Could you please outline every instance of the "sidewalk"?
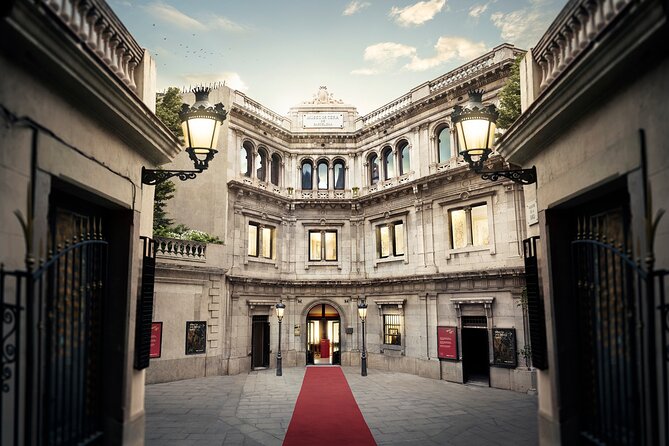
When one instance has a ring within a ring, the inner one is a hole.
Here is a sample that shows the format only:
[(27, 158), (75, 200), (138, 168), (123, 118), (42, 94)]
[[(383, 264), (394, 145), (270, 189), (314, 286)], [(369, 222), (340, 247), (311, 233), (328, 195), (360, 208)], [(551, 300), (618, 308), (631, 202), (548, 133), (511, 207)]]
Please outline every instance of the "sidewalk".
[[(342, 367), (344, 373), (363, 415), (378, 445), (418, 446), (423, 445), (493, 445), (532, 446), (537, 444), (537, 397), (503, 390), (457, 384), (404, 374), (369, 370), (368, 377), (362, 377), (358, 368)], [(284, 368), (282, 377), (276, 377), (274, 369), (233, 376), (213, 377), (150, 385), (146, 386), (146, 442), (147, 446), (192, 445), (280, 445), (289, 424), (305, 371), (304, 367)]]

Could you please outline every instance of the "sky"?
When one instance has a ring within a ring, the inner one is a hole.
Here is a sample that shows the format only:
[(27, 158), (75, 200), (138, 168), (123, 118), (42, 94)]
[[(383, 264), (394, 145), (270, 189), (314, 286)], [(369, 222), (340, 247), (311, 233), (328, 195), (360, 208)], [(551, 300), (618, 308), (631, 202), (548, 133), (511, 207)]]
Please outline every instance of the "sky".
[(418, 85), (435, 78), (481, 55), (502, 43), (510, 43), (523, 50), (533, 47), (565, 4), (567, 0), (371, 0), (367, 1), (311, 0), (258, 1), (254, 0), (109, 0), (109, 4), (141, 46), (149, 50), (156, 62), (158, 91), (162, 91), (171, 86), (182, 88), (197, 84), (223, 82), (276, 112), (285, 115), (290, 107), (312, 98), (320, 86), (326, 86), (335, 98), (356, 106), (362, 116), (399, 97)]

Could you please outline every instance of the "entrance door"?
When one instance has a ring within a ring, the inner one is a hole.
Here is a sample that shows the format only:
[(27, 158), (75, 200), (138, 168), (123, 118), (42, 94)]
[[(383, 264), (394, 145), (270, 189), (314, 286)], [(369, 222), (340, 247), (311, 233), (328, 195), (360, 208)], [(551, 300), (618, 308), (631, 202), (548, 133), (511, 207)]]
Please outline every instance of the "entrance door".
[(252, 368), (264, 368), (269, 367), (270, 349), (270, 336), (268, 316), (253, 316), (252, 325)]
[(485, 316), (479, 317), (478, 316), (472, 317), (463, 316), (462, 341), (462, 348), (463, 368), (464, 382), (479, 383), (489, 385), (489, 361), (487, 320)]
[(341, 363), (340, 358), (340, 319), (339, 314), (335, 308), (329, 305), (323, 304), (318, 304), (309, 311), (307, 319), (307, 335), (306, 358), (307, 364), (321, 364), (328, 365)]

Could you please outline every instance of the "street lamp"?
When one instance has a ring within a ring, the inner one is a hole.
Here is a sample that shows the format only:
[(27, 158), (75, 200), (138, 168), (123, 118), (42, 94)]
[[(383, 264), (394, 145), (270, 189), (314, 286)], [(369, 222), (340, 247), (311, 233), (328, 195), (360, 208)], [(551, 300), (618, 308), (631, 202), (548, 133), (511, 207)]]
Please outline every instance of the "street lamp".
[(192, 90), (196, 98), (196, 102), (191, 106), (183, 104), (179, 113), (187, 152), (194, 165), (195, 170), (156, 170), (142, 168), (142, 183), (150, 185), (161, 183), (175, 176), (183, 181), (195, 178), (197, 174), (207, 169), (209, 163), (217, 152), (215, 149), (221, 125), (226, 118), (227, 114), (222, 103), (218, 103), (212, 106), (208, 101), (210, 89), (206, 87), (197, 87)]
[(367, 376), (367, 358), (366, 353), (365, 330), (365, 322), (367, 314), (367, 306), (366, 302), (361, 300), (358, 304), (358, 314), (360, 319), (362, 323), (362, 334), (363, 338), (362, 342), (361, 365), (361, 376)]
[(276, 314), (278, 319), (279, 327), (278, 346), (277, 359), (277, 363), (276, 376), (282, 376), (282, 366), (281, 343), (281, 326), (285, 308), (285, 304), (281, 302), (276, 304)]
[(501, 175), (519, 184), (531, 184), (536, 182), (536, 168), (524, 169), (514, 169), (498, 171), (483, 171), (484, 164), (492, 152), (496, 128), (496, 123), (499, 113), (494, 105), (483, 106), (482, 101), (483, 90), (474, 90), (469, 92), (469, 101), (465, 107), (455, 106), (450, 118), (457, 132), (457, 143), (459, 152), (474, 172), (482, 174), (481, 178), (486, 180), (497, 181)]

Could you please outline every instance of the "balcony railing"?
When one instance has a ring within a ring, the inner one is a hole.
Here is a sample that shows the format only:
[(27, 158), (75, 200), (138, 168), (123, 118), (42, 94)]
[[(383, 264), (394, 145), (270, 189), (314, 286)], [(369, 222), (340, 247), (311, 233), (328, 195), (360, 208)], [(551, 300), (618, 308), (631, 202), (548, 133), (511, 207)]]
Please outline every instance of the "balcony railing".
[(156, 253), (157, 257), (169, 258), (173, 259), (206, 262), (206, 252), (207, 244), (202, 242), (175, 239), (159, 237), (155, 237), (154, 239), (156, 243)]
[(99, 58), (122, 82), (130, 87), (133, 91), (137, 91), (137, 83), (135, 69), (140, 63), (143, 57), (144, 51), (128, 31), (115, 14), (103, 0), (50, 0), (42, 3), (54, 13), (53, 17), (67, 27), (80, 38), (82, 43), (92, 50)]

